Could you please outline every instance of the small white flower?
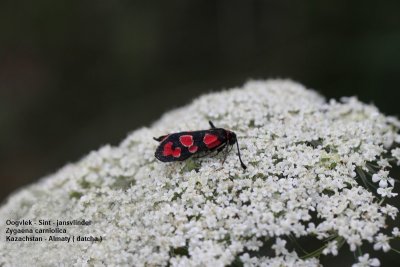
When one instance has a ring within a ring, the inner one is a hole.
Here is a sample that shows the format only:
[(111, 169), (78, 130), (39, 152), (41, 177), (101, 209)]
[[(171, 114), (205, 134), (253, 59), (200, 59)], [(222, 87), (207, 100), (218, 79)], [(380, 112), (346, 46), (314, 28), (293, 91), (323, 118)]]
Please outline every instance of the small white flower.
[(384, 158), (380, 158), (377, 162), (379, 167), (384, 168), (390, 168), (391, 166), (388, 160), (389, 159)]
[(377, 193), (383, 197), (387, 197), (389, 198), (394, 197), (398, 195), (399, 194), (395, 193), (392, 192), (393, 188), (394, 187), (390, 187), (386, 188), (379, 188), (377, 189)]
[(392, 235), (395, 237), (400, 237), (400, 232), (398, 227), (394, 227), (392, 231)]
[(381, 249), (385, 252), (389, 251), (390, 250), (389, 239), (387, 236), (381, 233), (379, 233), (377, 237), (375, 239), (374, 249), (376, 250), (380, 250)]
[(354, 235), (350, 235), (347, 239), (348, 244), (350, 245), (350, 249), (351, 251), (355, 251), (358, 246), (362, 245), (362, 241), (359, 235), (353, 234)]
[(337, 246), (337, 242), (336, 240), (328, 243), (326, 248), (324, 249), (322, 253), (325, 255), (331, 254), (335, 256), (338, 254)]
[[(397, 160), (397, 165), (400, 166), (400, 148), (394, 148), (396, 149), (392, 149), (391, 152), (392, 156)], [(400, 141), (400, 134), (399, 136), (399, 143)]]
[(387, 188), (388, 186), (388, 182), (392, 187), (394, 184), (394, 179), (390, 177), (388, 177), (389, 173), (390, 172), (381, 170), (377, 173), (372, 175), (372, 181), (375, 182), (375, 183), (379, 181), (379, 187), (382, 188)]
[(380, 266), (380, 261), (378, 259), (374, 258), (369, 259), (369, 254), (367, 253), (362, 256), (358, 257), (358, 263), (352, 265), (352, 267), (363, 267), (376, 266)]
[(397, 208), (388, 204), (384, 205), (386, 206), (380, 207), (380, 209), (383, 214), (387, 214), (388, 216), (394, 220), (395, 220), (398, 213), (399, 212)]
[(277, 238), (275, 243), (272, 247), (275, 251), (276, 255), (280, 255), (282, 254), (284, 255), (288, 253), (287, 248), (286, 250), (285, 246), (287, 242), (285, 240), (278, 238)]

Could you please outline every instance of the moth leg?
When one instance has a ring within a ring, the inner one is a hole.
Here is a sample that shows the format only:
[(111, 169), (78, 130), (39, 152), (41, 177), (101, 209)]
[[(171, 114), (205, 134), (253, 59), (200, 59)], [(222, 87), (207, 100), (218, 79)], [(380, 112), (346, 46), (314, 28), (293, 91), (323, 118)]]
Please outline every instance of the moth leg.
[(197, 159), (205, 157), (209, 155), (213, 152), (215, 151), (208, 151), (208, 152), (200, 156), (194, 156), (192, 157)]
[(224, 159), (223, 158), (222, 165), (223, 165), (226, 160), (227, 157), (233, 146), (230, 147), (230, 150), (229, 148), (226, 144), (223, 148), (225, 148), (226, 147)]
[(208, 152), (200, 156), (194, 157), (197, 158), (202, 158), (211, 154), (216, 151), (218, 152), (214, 155), (218, 155), (220, 151), (221, 151), (225, 148), (226, 144), (226, 143), (218, 147), (216, 147), (207, 151)]
[(216, 156), (217, 155), (227, 146), (227, 143), (223, 144), (222, 146), (218, 147), (217, 152)]

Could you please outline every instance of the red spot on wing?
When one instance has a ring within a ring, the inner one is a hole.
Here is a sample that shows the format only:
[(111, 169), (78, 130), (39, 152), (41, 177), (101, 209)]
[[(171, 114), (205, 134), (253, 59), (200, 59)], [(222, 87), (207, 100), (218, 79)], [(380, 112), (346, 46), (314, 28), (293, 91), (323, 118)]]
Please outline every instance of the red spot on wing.
[(190, 146), (188, 150), (189, 150), (190, 153), (194, 153), (198, 150), (198, 146), (194, 145), (193, 145), (191, 146)]
[(180, 157), (181, 153), (181, 149), (182, 148), (178, 147), (174, 149), (172, 148), (173, 144), (172, 142), (169, 142), (164, 145), (163, 156), (169, 156), (171, 155), (176, 158)]
[(207, 145), (208, 145), (216, 141), (217, 139), (218, 141), (218, 137), (216, 135), (210, 134), (207, 133), (207, 135), (206, 133), (203, 139), (203, 142)]
[(173, 157), (177, 158), (180, 157), (181, 153), (181, 149), (182, 148), (178, 147), (174, 149), (172, 153)]
[(216, 141), (207, 145), (207, 147), (211, 149), (212, 148), (219, 146), (221, 143), (221, 141), (220, 140), (216, 140)]
[(179, 137), (180, 142), (183, 146), (187, 147), (191, 147), (192, 146), (194, 142), (193, 140), (193, 136), (191, 135), (183, 135)]
[(172, 155), (173, 151), (172, 147), (173, 143), (171, 142), (169, 142), (164, 145), (163, 156), (167, 156)]
[(206, 133), (203, 139), (204, 144), (210, 149), (215, 147), (221, 144), (221, 142), (216, 135)]

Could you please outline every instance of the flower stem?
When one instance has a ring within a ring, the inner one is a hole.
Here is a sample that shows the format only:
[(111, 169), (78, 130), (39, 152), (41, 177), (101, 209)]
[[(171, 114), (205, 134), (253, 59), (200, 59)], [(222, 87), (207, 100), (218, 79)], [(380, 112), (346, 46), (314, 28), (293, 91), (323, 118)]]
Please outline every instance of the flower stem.
[(390, 249), (399, 254), (400, 254), (400, 251), (396, 249), (392, 248)]
[[(324, 249), (328, 246), (328, 241), (325, 245), (319, 248), (312, 252), (302, 256), (301, 259), (306, 259), (314, 257), (319, 257), (322, 253)], [(338, 249), (339, 251), (345, 241), (344, 237), (338, 236), (333, 240), (336, 240), (338, 244)]]

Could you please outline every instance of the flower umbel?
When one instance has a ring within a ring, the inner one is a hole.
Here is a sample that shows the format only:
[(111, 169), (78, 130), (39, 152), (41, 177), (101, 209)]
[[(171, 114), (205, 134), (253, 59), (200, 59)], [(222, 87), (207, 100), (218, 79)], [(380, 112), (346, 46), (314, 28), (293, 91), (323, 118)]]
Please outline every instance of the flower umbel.
[[(0, 266), (30, 265), (33, 257), (37, 265), (69, 265), (144, 266), (224, 266), (237, 263), (246, 266), (277, 265), (318, 266), (320, 258), (326, 254), (339, 255), (342, 249), (349, 247), (354, 251), (362, 245), (368, 244), (378, 250), (389, 251), (391, 237), (382, 233), (389, 220), (397, 218), (398, 209), (384, 202), (386, 198), (393, 197), (394, 179), (389, 176), (390, 165), (399, 161), (399, 120), (381, 114), (376, 107), (362, 103), (353, 97), (327, 101), (322, 96), (294, 82), (284, 80), (252, 81), (239, 88), (202, 96), (189, 105), (166, 114), (150, 128), (144, 128), (134, 131), (117, 147), (106, 146), (92, 152), (78, 162), (64, 167), (56, 173), (13, 195), (0, 210), (0, 230), (5, 233), (6, 219), (61, 220), (85, 219), (93, 222), (91, 227), (68, 228), (68, 235), (102, 236), (103, 242), (82, 242), (71, 245), (55, 242), (0, 242)], [(208, 120), (237, 134), (243, 159), (249, 164), (245, 172), (238, 163), (235, 153), (229, 153), (224, 163), (224, 155), (164, 164), (153, 158), (157, 143), (151, 138), (167, 133), (208, 128)], [(301, 237), (311, 237), (325, 245), (310, 254), (290, 244)], [(359, 257), (355, 266), (379, 266), (379, 261), (366, 255)], [(396, 227), (392, 235), (399, 235)]]

